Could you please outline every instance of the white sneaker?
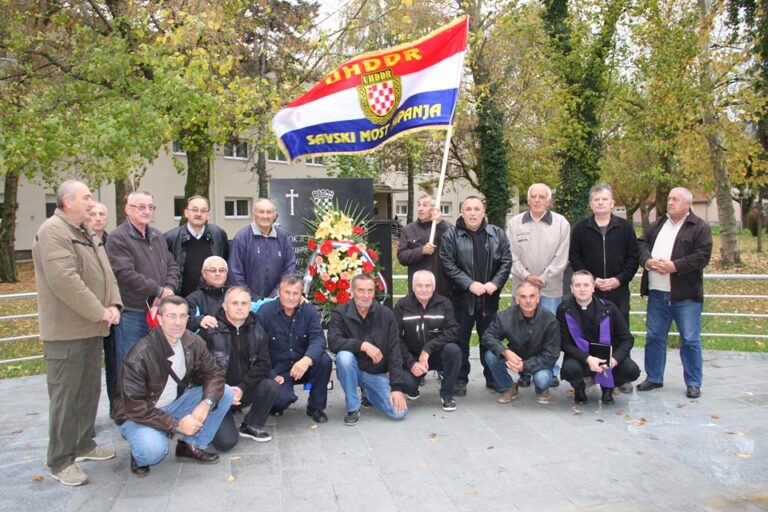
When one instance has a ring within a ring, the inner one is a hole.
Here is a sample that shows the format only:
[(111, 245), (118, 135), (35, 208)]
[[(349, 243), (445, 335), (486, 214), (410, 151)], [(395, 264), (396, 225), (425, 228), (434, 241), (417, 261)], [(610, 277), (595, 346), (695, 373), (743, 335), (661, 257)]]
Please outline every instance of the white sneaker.
[(73, 463), (57, 473), (51, 472), (51, 477), (66, 486), (78, 486), (86, 484), (88, 482), (88, 478), (78, 465)]

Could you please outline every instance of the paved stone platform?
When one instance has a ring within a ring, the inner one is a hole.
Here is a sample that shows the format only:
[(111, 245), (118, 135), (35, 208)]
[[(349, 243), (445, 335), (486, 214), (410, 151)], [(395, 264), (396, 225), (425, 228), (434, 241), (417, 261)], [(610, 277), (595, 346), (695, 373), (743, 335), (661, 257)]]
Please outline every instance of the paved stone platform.
[[(599, 388), (590, 388), (590, 403), (575, 408), (566, 382), (554, 390), (550, 405), (537, 405), (532, 388), (524, 389), (511, 405), (496, 404), (496, 395), (484, 388), (476, 354), (467, 398), (458, 399), (458, 409), (450, 414), (439, 409), (438, 382), (431, 374), (419, 400), (411, 403), (408, 419), (395, 423), (371, 409), (364, 409), (358, 426), (344, 426), (343, 394), (339, 387), (329, 393), (328, 424), (316, 426), (304, 413), (305, 391), (285, 416), (267, 422), (274, 441), (261, 444), (245, 438), (214, 467), (176, 462), (172, 456), (153, 468), (148, 478), (140, 479), (130, 473), (128, 447), (107, 416), (104, 397), (97, 421), (97, 441), (118, 448), (116, 460), (81, 463), (91, 482), (81, 488), (67, 488), (51, 479), (44, 464), (47, 441), (47, 396), (44, 376), (0, 381), (0, 510), (17, 511), (324, 511), (605, 511), (631, 511), (768, 510), (768, 355), (706, 351), (703, 396), (698, 400), (686, 400), (678, 353), (670, 351), (664, 389), (618, 396), (614, 407), (599, 405)], [(642, 350), (632, 353), (642, 366)]]

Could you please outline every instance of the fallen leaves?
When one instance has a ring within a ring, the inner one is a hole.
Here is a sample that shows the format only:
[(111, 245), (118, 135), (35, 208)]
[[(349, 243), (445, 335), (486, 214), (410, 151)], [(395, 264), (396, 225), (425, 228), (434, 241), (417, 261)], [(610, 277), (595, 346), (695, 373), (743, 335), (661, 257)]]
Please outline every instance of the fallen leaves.
[(573, 412), (573, 415), (577, 416), (583, 414), (581, 410), (574, 406), (571, 407), (571, 408)]
[(44, 479), (43, 476), (37, 475), (33, 477), (32, 476), (32, 481), (37, 482), (43, 482)]
[(235, 481), (236, 479), (237, 478), (233, 475), (229, 475), (227, 479), (228, 482), (231, 483)]
[(735, 455), (739, 458), (742, 459), (749, 459), (751, 458), (751, 454), (744, 452), (739, 452)]
[(435, 433), (429, 433), (427, 437), (433, 442), (437, 442), (437, 434)]

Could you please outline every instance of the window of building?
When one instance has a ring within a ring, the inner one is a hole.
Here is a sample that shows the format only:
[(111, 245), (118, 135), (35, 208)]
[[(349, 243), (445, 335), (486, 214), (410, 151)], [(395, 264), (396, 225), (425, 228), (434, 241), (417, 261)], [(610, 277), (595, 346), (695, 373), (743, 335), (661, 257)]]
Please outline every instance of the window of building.
[(186, 198), (182, 197), (175, 196), (173, 202), (174, 200), (174, 218), (179, 220), (183, 216), (183, 212), (186, 206)]
[(249, 155), (248, 141), (241, 139), (239, 139), (236, 141), (225, 144), (224, 149), (224, 156), (230, 158), (247, 159)]
[(452, 215), (452, 203), (441, 203), (440, 207), (441, 213), (441, 215), (445, 216), (449, 216)]
[(276, 146), (271, 146), (267, 151), (267, 160), (270, 162), (280, 162), (287, 163), (287, 159), (281, 150)]
[(57, 206), (56, 203), (56, 198), (55, 194), (46, 194), (45, 205), (46, 218), (51, 217), (54, 213)]
[(224, 207), (226, 218), (249, 218), (251, 209), (251, 199), (241, 198), (225, 198)]
[(310, 157), (306, 160), (307, 165), (314, 166), (323, 166), (324, 164), (323, 160), (323, 156), (312, 156), (314, 157)]
[(176, 154), (186, 154), (185, 150), (184, 150), (180, 141), (174, 140), (172, 144), (173, 148), (173, 153)]
[(396, 202), (395, 214), (399, 216), (407, 216), (408, 214), (408, 203), (405, 201), (400, 201)]

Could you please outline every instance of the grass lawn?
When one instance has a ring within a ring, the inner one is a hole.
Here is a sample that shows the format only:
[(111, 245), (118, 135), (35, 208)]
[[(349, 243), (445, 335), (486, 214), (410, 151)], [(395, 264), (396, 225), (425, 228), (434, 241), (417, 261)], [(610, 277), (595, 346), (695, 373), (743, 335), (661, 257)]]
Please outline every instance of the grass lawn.
[[(768, 255), (755, 253), (755, 239), (746, 233), (740, 239), (743, 263), (739, 268), (723, 269), (718, 262), (719, 238), (716, 234), (713, 260), (705, 271), (709, 274), (768, 274)], [(763, 334), (768, 333), (768, 318), (724, 317), (703, 316), (702, 333)], [(759, 295), (768, 296), (768, 279), (758, 280), (706, 279), (705, 284), (705, 294), (735, 295)], [(724, 299), (705, 299), (704, 312), (748, 313), (768, 315), (768, 300)], [(767, 351), (768, 347), (765, 340), (738, 337), (732, 338), (703, 337), (703, 346), (709, 349), (747, 351)], [(42, 343), (37, 339), (0, 343), (0, 361), (42, 354)], [(19, 263), (19, 282), (12, 284), (0, 284), (0, 295), (35, 291), (34, 272), (31, 262)], [(0, 379), (44, 373), (45, 361), (34, 360), (0, 365)], [(0, 323), (0, 338), (38, 333), (37, 318), (16, 320), (5, 320)], [(0, 316), (4, 316), (36, 312), (36, 299), (21, 299), (17, 300), (0, 300)], [(632, 297), (632, 312), (643, 312), (643, 315), (631, 315), (631, 330), (640, 333), (644, 332), (645, 299)], [(394, 295), (400, 295), (406, 292), (406, 280), (395, 280)], [(393, 274), (406, 275), (405, 268), (396, 263)], [(633, 293), (639, 292), (639, 279), (635, 279), (632, 284)], [(636, 346), (643, 346), (643, 334), (636, 335)], [(671, 347), (679, 346), (677, 338), (670, 338)], [(502, 299), (502, 307), (508, 307), (512, 299)], [(511, 293), (509, 283), (505, 288), (505, 293)], [(476, 335), (472, 342), (477, 344)]]

